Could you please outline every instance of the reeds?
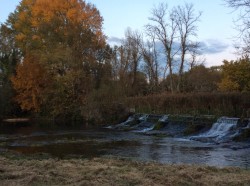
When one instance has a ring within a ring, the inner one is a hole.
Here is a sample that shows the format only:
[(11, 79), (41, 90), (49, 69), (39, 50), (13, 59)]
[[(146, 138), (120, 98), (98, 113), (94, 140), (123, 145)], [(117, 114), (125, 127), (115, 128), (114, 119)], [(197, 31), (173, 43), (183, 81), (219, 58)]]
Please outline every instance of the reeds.
[(242, 117), (242, 116), (246, 117), (246, 110), (249, 108), (245, 108), (244, 105), (250, 104), (250, 93), (195, 93), (181, 94), (177, 94), (161, 93), (163, 94), (145, 96), (143, 97), (135, 97), (127, 98), (126, 103), (128, 107), (135, 108), (137, 112), (147, 113), (170, 114), (180, 114), (203, 115), (230, 116), (233, 117)]

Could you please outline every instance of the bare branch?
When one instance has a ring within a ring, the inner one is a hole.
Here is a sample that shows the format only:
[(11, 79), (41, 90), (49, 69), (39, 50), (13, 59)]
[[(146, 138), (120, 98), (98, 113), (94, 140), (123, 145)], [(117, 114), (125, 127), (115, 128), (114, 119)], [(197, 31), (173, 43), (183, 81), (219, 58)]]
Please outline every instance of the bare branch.
[(223, 0), (227, 3), (228, 7), (232, 8), (235, 10), (240, 10), (240, 13), (238, 18), (236, 22), (235, 21), (236, 27), (236, 28), (239, 32), (239, 35), (236, 48), (238, 52), (237, 53), (241, 55), (248, 54), (249, 54), (250, 50), (250, 44), (249, 46), (250, 36), (250, 0)]

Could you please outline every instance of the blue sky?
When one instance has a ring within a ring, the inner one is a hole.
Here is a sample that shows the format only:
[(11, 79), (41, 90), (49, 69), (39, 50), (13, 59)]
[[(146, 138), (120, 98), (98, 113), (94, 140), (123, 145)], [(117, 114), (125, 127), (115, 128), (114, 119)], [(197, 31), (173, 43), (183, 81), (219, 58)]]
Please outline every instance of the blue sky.
[[(116, 38), (123, 38), (125, 30), (129, 27), (133, 30), (143, 31), (145, 25), (149, 22), (148, 17), (150, 17), (150, 11), (154, 6), (161, 2), (166, 2), (170, 8), (177, 5), (182, 5), (185, 3), (192, 3), (197, 12), (201, 11), (202, 15), (198, 24), (197, 39), (203, 47), (203, 54), (206, 59), (206, 66), (221, 65), (224, 58), (225, 59), (229, 60), (238, 58), (234, 55), (233, 41), (233, 37), (237, 35), (237, 33), (234, 28), (233, 19), (237, 19), (237, 13), (226, 7), (223, 0), (211, 0), (209, 1), (203, 0), (135, 0), (88, 0), (86, 1), (96, 5), (104, 19), (104, 23), (103, 28), (105, 33), (109, 39)], [(7, 18), (10, 12), (14, 11), (15, 7), (19, 4), (20, 0), (0, 0), (1, 5), (0, 8), (0, 22), (4, 22)]]

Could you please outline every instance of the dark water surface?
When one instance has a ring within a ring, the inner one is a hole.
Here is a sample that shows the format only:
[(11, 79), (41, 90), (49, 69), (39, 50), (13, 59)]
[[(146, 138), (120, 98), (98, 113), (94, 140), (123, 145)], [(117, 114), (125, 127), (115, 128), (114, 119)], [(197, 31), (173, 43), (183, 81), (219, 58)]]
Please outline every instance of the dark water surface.
[(219, 144), (214, 144), (204, 143), (183, 138), (174, 138), (150, 136), (137, 133), (129, 132), (115, 131), (107, 129), (97, 128), (90, 128), (82, 126), (64, 126), (50, 124), (45, 126), (36, 124), (12, 123), (0, 123), (0, 153), (9, 150), (25, 154), (48, 154), (52, 156), (61, 158), (72, 157), (84, 157), (88, 158), (106, 156), (122, 157), (145, 161), (154, 161), (163, 163), (174, 164), (184, 163), (191, 164), (199, 164), (223, 167), (228, 166), (236, 166), (244, 168), (250, 168), (250, 144), (246, 143), (235, 143), (235, 142)]

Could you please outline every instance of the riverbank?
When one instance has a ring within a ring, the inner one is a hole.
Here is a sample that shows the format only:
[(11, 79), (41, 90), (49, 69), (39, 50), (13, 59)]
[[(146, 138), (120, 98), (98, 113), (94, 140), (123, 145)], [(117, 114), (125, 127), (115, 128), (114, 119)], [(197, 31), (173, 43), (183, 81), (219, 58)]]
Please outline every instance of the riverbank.
[(42, 159), (32, 158), (20, 158), (0, 155), (0, 181), (1, 185), (82, 185), (163, 185), (238, 185), (250, 185), (250, 171), (237, 168), (218, 168), (206, 166), (178, 165), (169, 165), (150, 162), (149, 163), (134, 161), (126, 159), (108, 158), (78, 159), (68, 159), (46, 158)]

